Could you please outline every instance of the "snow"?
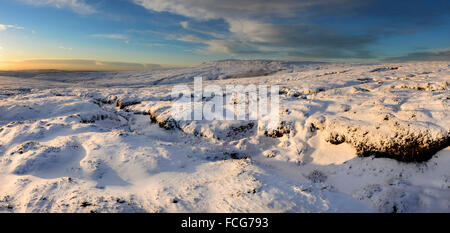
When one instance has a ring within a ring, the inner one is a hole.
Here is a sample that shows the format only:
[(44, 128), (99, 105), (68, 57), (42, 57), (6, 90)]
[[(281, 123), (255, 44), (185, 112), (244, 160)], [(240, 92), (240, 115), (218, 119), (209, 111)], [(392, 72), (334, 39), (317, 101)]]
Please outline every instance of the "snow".
[[(364, 64), (226, 60), (206, 63), (193, 67), (140, 72), (109, 73), (105, 72), (0, 72), (0, 212), (450, 212), (450, 118), (449, 103), (450, 64), (446, 62), (429, 62), (386, 64)], [(182, 83), (191, 87), (195, 76), (203, 76), (204, 85), (280, 84), (280, 123), (277, 129), (268, 132), (260, 121), (178, 121), (171, 118), (170, 108), (174, 102), (171, 96), (172, 86)]]

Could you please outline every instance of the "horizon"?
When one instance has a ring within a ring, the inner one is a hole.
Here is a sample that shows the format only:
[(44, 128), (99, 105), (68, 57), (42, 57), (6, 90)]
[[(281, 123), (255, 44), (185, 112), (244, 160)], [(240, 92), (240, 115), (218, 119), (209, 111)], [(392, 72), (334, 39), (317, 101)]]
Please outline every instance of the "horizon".
[(234, 1), (222, 1), (190, 0), (181, 2), (152, 0), (117, 0), (113, 1), (97, 0), (15, 0), (2, 3), (0, 10), (0, 70), (10, 71), (51, 69), (73, 71), (91, 70), (96, 71), (120, 71), (147, 70), (198, 65), (204, 62), (230, 59), (249, 60), (260, 59), (264, 60), (340, 62), (362, 62), (450, 61), (450, 46), (448, 40), (450, 36), (450, 4), (446, 1), (437, 0), (426, 2), (412, 1), (405, 5), (400, 2), (378, 1), (359, 2), (351, 0), (291, 1), (268, 2), (245, 0), (238, 4)]
[[(0, 72), (8, 73), (19, 72), (29, 73), (35, 72), (44, 74), (47, 73), (75, 73), (118, 72), (148, 71), (149, 72), (153, 71), (169, 69), (186, 68), (193, 68), (199, 66), (203, 64), (212, 62), (235, 61), (267, 61), (280, 62), (291, 63), (289, 62), (298, 63), (309, 63), (338, 64), (345, 64), (350, 65), (357, 64), (362, 65), (391, 64), (414, 63), (424, 63), (433, 62), (431, 63), (448, 62), (444, 60), (425, 60), (403, 61), (396, 61), (392, 62), (379, 60), (381, 61), (318, 61), (296, 60), (270, 59), (220, 59), (218, 60), (214, 60), (206, 61), (196, 64), (182, 66), (184, 65), (173, 66), (161, 64), (151, 64), (129, 63), (133, 65), (123, 68), (114, 66), (104, 68), (96, 67), (92, 69), (88, 69), (84, 67), (80, 68), (75, 66), (64, 68), (52, 68), (53, 64), (44, 68), (28, 68), (22, 69), (18, 68), (14, 69), (0, 69)], [(146, 65), (155, 65), (155, 67), (145, 68)], [(140, 68), (129, 68), (136, 64)], [(91, 62), (99, 62), (101, 61), (86, 60), (84, 61)], [(26, 62), (31, 62), (37, 60), (27, 60)], [(109, 63), (123, 63), (121, 62), (115, 62), (113, 61)], [(64, 61), (66, 59), (60, 59)], [(82, 60), (81, 58), (76, 60)]]

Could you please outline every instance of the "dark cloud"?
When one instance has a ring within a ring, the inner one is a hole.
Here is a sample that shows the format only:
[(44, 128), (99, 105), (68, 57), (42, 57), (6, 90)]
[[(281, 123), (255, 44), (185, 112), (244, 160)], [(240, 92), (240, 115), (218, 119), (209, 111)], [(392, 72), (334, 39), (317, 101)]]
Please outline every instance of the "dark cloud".
[(396, 61), (400, 62), (407, 61), (450, 61), (450, 49), (446, 49), (442, 50), (418, 52), (411, 53), (403, 56), (393, 57), (385, 59), (387, 61)]
[(323, 49), (311, 49), (313, 50), (297, 51), (291, 51), (287, 53), (288, 56), (296, 58), (300, 58), (319, 59), (323, 58), (334, 59), (362, 59), (375, 58), (375, 57), (370, 51), (366, 50), (355, 50)]
[(264, 29), (258, 31), (262, 34), (261, 36), (263, 44), (284, 47), (326, 48), (335, 49), (358, 49), (377, 40), (376, 36), (367, 34), (363, 35), (355, 35), (339, 33), (335, 29), (308, 25), (263, 25)]
[[(190, 42), (200, 43), (206, 45), (206, 51), (236, 55), (281, 55), (317, 58), (374, 58), (374, 53), (367, 49), (382, 39), (398, 35), (413, 34), (437, 25), (444, 20), (448, 19), (448, 12), (450, 12), (449, 1), (440, 0), (424, 1), (411, 0), (407, 2), (401, 1), (375, 0), (284, 0), (272, 1), (238, 0), (134, 0), (134, 2), (152, 11), (165, 12), (184, 16), (198, 22), (207, 22), (211, 20), (223, 20), (228, 26), (226, 36), (216, 36), (200, 31), (204, 35), (208, 34), (208, 39), (198, 39)], [(180, 26), (194, 34), (200, 32), (185, 21)], [(189, 36), (183, 35), (180, 40), (184, 40)]]
[(361, 5), (361, 1), (355, 0), (284, 0), (272, 1), (250, 0), (181, 0), (134, 0), (135, 3), (153, 11), (162, 12), (168, 12), (201, 20), (220, 19), (241, 19), (245, 18), (250, 19), (269, 17), (276, 17), (280, 16), (287, 17), (298, 17), (300, 14), (305, 16), (317, 11), (330, 13), (335, 10), (347, 12), (357, 6)]
[[(226, 40), (208, 40), (190, 35), (179, 37), (178, 40), (206, 44), (208, 52), (238, 55), (265, 55), (288, 56), (302, 55), (317, 58), (321, 55), (328, 58), (367, 58), (372, 57), (368, 51), (364, 50), (364, 46), (376, 40), (375, 37), (368, 35), (347, 35), (333, 31), (333, 29), (317, 28), (306, 25), (283, 25), (263, 24), (253, 21), (232, 22), (232, 30), (237, 38)], [(307, 48), (307, 52), (299, 52), (299, 48)], [(235, 24), (243, 23), (242, 28), (237, 28)]]

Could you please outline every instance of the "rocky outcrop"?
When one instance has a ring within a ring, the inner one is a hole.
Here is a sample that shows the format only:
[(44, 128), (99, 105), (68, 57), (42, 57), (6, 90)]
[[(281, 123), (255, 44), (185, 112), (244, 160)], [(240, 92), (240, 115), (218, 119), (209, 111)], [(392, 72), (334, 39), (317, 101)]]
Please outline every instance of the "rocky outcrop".
[(435, 153), (444, 148), (450, 146), (450, 134), (447, 130), (435, 125), (419, 124), (413, 124), (401, 121), (397, 121), (376, 125), (359, 125), (354, 122), (332, 120), (326, 122), (323, 126), (323, 132), (327, 135), (325, 140), (333, 144), (340, 144), (345, 142), (350, 144), (356, 149), (358, 156), (370, 156), (392, 158), (400, 161), (411, 162), (413, 161), (418, 162), (429, 160)]

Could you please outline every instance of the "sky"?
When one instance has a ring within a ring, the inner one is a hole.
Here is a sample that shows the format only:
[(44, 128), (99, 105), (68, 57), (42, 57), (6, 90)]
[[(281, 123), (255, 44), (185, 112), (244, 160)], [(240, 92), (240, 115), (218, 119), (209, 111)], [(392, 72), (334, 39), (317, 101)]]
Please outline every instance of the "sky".
[(189, 66), (212, 60), (231, 59), (277, 59), (288, 60), (365, 62), (384, 61), (450, 61), (450, 0), (415, 1), (357, 0), (281, 0), (273, 1), (251, 0), (0, 0), (0, 70), (33, 69), (104, 70), (142, 70), (178, 66)]

